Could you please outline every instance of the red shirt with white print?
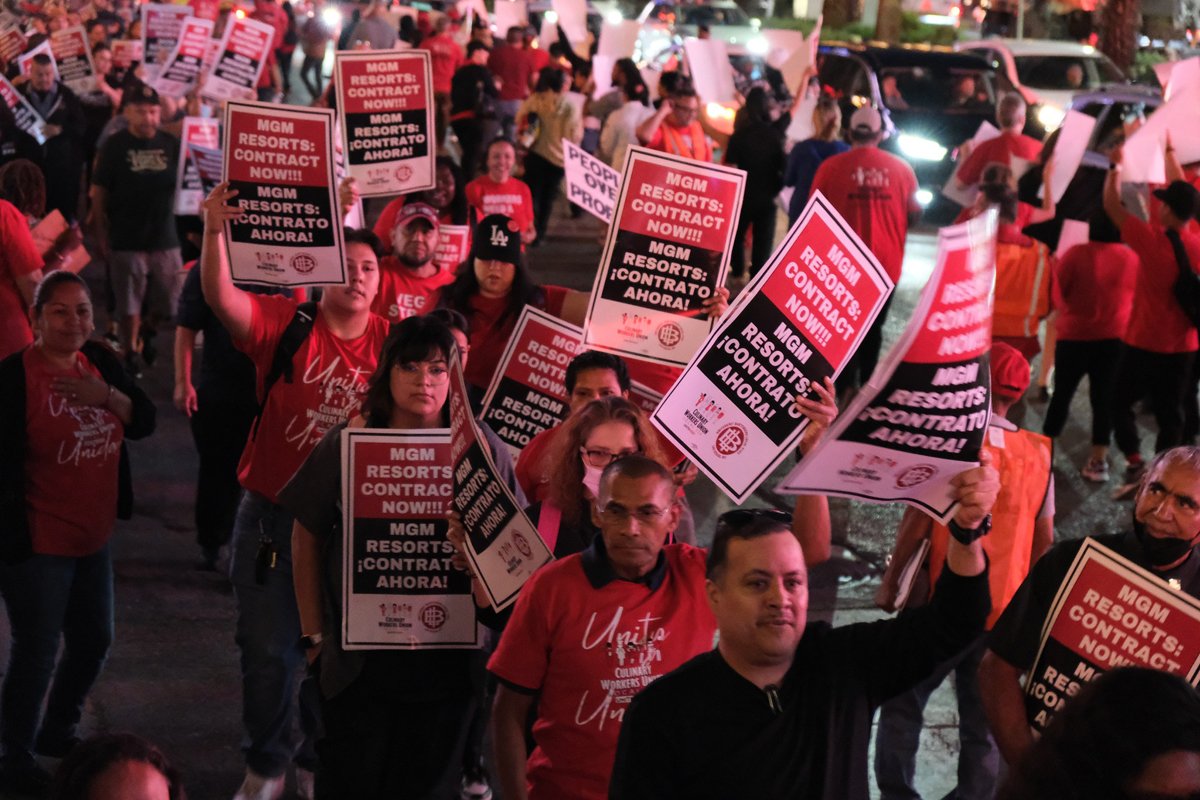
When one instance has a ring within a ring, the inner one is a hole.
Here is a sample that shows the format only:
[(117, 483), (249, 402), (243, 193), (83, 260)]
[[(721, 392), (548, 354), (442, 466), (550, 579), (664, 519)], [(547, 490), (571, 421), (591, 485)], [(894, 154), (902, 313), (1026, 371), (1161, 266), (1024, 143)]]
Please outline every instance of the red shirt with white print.
[(599, 800), (606, 798), (622, 718), (633, 696), (661, 676), (713, 647), (716, 624), (705, 595), (705, 550), (680, 543), (664, 547), (658, 566), (640, 583), (615, 577), (598, 537), (592, 548), (542, 567), (522, 588), (511, 619), (487, 668), (516, 691), (541, 691), (533, 733), (538, 745), (529, 757), (527, 774), (530, 800), (554, 799)]
[(533, 224), (533, 209), (530, 189), (524, 182), (512, 177), (501, 183), (495, 182), (485, 174), (469, 182), (465, 188), (466, 199), (473, 213), (473, 222), (477, 223), (485, 217), (494, 214), (501, 214), (515, 221), (520, 231), (527, 231)]
[(454, 281), (455, 275), (450, 271), (441, 270), (422, 278), (403, 265), (394, 257), (384, 257), (380, 264), (380, 285), (371, 310), (391, 323), (413, 316), (424, 314), (433, 309), (440, 288)]
[(103, 547), (112, 534), (117, 512), (119, 460), (124, 428), (119, 418), (104, 407), (71, 405), (64, 396), (51, 390), (53, 380), (62, 377), (78, 378), (83, 374), (101, 377), (83, 353), (76, 353), (77, 368), (64, 371), (47, 361), (36, 347), (29, 347), (22, 356), (27, 379), (26, 404), (27, 453), (25, 466), (26, 498), (33, 550), (37, 554), (76, 557), (91, 555)]
[[(243, 487), (276, 502), (278, 493), (329, 429), (358, 413), (389, 328), (387, 321), (372, 313), (365, 332), (355, 339), (343, 340), (332, 334), (319, 309), (311, 331), (292, 360), (293, 372), (291, 384), (282, 377), (273, 385), (256, 431), (248, 440), (239, 465), (239, 478)], [(252, 309), (251, 329), (247, 337), (234, 345), (254, 361), (260, 398), (279, 340), (295, 314), (299, 302), (287, 297), (249, 295)]]

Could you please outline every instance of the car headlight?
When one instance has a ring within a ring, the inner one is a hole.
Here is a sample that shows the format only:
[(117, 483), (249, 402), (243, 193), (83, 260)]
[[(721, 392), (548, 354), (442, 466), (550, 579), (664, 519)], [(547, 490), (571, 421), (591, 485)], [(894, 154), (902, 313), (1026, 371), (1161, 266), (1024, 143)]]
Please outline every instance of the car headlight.
[(342, 16), (339, 10), (332, 6), (327, 6), (320, 11), (322, 21), (328, 28), (335, 29), (341, 25), (342, 21)]
[(909, 159), (927, 161), (940, 161), (947, 155), (947, 148), (932, 140), (923, 137), (901, 133), (898, 138), (897, 143), (900, 151)]
[(1050, 132), (1058, 128), (1062, 123), (1065, 118), (1065, 111), (1055, 106), (1047, 104), (1042, 104), (1037, 112), (1037, 117), (1038, 121), (1046, 132)]
[(746, 45), (748, 52), (754, 55), (762, 56), (767, 54), (770, 48), (768, 40), (762, 36), (758, 36), (749, 40)]
[(620, 11), (615, 9), (611, 9), (604, 13), (604, 20), (611, 25), (619, 25), (624, 19)]

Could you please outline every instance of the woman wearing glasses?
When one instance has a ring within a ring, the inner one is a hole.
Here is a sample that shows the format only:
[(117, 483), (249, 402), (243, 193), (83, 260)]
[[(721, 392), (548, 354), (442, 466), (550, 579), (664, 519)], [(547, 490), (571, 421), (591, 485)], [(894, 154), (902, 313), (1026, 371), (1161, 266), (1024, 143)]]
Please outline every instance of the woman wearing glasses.
[[(449, 796), (448, 780), (457, 780), (462, 733), (474, 700), (469, 668), (474, 654), (469, 650), (378, 651), (341, 649), (342, 585), (341, 433), (344, 427), (422, 430), (448, 427), (449, 354), (456, 346), (452, 331), (440, 319), (413, 317), (400, 322), (387, 337), (376, 371), (370, 380), (361, 415), (329, 431), (279, 496), (282, 505), (295, 516), (292, 545), (294, 585), (309, 658), (318, 675), (326, 736), (317, 744), (320, 766), (316, 776), (317, 796), (363, 798)], [(489, 429), (481, 425), (498, 470), (522, 503), (507, 450)]]

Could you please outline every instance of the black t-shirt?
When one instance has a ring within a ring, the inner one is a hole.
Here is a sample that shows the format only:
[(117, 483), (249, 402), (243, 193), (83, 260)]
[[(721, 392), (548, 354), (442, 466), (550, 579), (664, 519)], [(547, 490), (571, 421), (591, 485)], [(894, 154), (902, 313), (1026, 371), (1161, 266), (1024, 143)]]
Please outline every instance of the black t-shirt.
[(758, 122), (748, 124), (733, 133), (728, 142), (725, 163), (746, 170), (747, 176), (743, 207), (745, 213), (759, 213), (773, 205), (776, 196), (782, 188), (783, 175), (786, 162), (783, 137), (775, 126)]
[(623, 721), (610, 789), (610, 800), (727, 799), (843, 800), (868, 797), (867, 753), (875, 707), (929, 676), (938, 664), (964, 648), (980, 634), (991, 606), (986, 573), (968, 579), (944, 569), (932, 603), (899, 618), (832, 628), (825, 623), (810, 623), (798, 645), (793, 665), (773, 698), (731, 668), (717, 650), (702, 654), (645, 688), (632, 700)]
[[(1013, 666), (1026, 672), (1033, 667), (1041, 640), (1042, 630), (1054, 598), (1085, 539), (1060, 542), (1044, 555), (1033, 567), (994, 626), (988, 641), (989, 649)], [(1178, 580), (1183, 591), (1194, 597), (1200, 597), (1200, 558), (1195, 551), (1189, 559), (1173, 570), (1161, 571), (1151, 568), (1142, 554), (1142, 548), (1135, 535), (1131, 532), (1091, 537), (1098, 543), (1154, 573), (1165, 580)]]
[(111, 135), (101, 149), (92, 182), (107, 191), (106, 208), (109, 226), (109, 245), (113, 250), (146, 251), (164, 250), (178, 246), (173, 210), (179, 141), (161, 130), (149, 139), (140, 139), (126, 129)]
[(452, 115), (468, 111), (477, 112), (482, 109), (484, 95), (495, 97), (497, 92), (492, 74), (485, 66), (474, 64), (466, 64), (458, 69), (452, 77), (450, 95)]

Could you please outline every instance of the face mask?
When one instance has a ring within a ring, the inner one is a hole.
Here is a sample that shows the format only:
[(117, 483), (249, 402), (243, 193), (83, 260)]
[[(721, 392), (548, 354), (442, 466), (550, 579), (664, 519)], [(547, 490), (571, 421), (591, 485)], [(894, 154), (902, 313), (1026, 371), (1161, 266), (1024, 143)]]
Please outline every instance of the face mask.
[(1135, 534), (1141, 545), (1146, 560), (1151, 566), (1160, 567), (1172, 564), (1184, 558), (1194, 546), (1196, 536), (1191, 539), (1163, 538), (1155, 537), (1149, 534), (1144, 525), (1135, 520), (1134, 527)]
[(601, 476), (603, 472), (603, 468), (598, 468), (585, 463), (584, 470), (583, 485), (590, 492), (593, 499), (598, 498)]

